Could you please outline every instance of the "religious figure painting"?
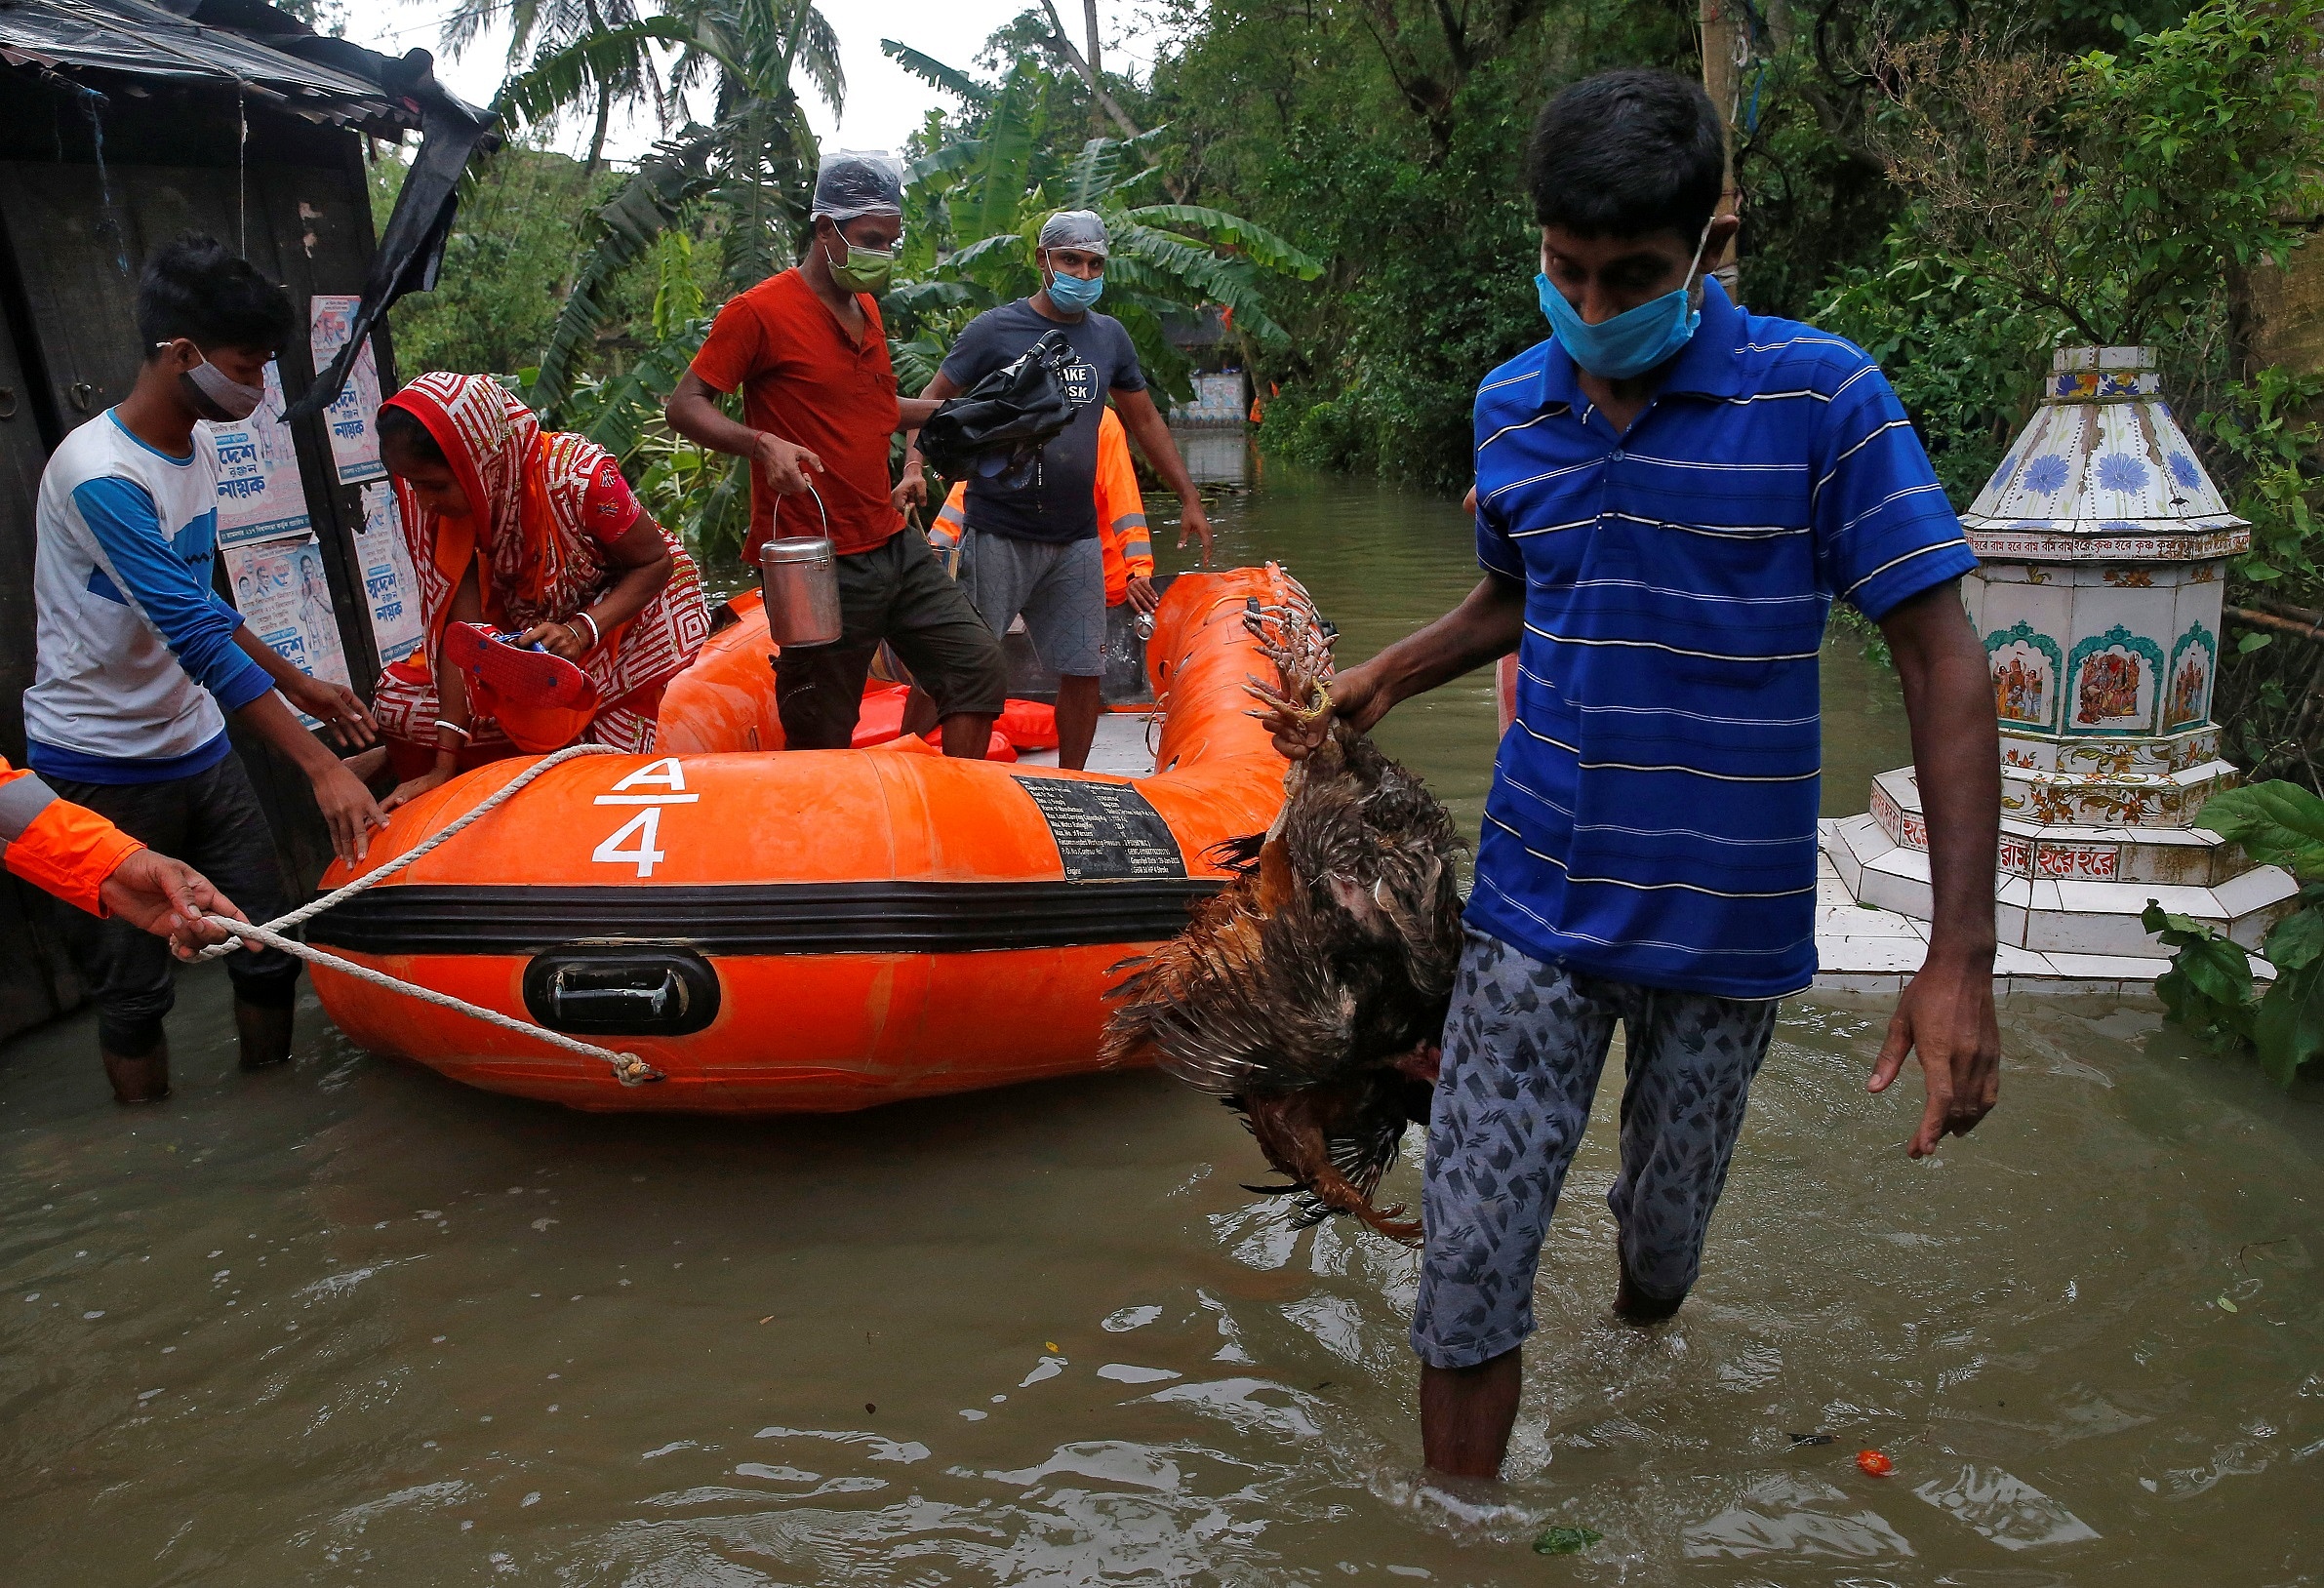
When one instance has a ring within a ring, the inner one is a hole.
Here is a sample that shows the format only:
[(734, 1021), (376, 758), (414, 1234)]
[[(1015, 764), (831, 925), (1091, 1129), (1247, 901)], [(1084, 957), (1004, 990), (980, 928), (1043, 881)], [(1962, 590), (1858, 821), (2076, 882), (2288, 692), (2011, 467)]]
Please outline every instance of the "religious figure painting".
[(2209, 691), (2216, 662), (2216, 640), (2202, 623), (2195, 622), (2180, 638), (2172, 653), (2171, 676), (2164, 718), (2165, 730), (2175, 730), (2206, 721), (2209, 711)]
[(2048, 657), (2021, 640), (1994, 652), (1991, 660), (1996, 715), (2003, 721), (2047, 726), (2053, 717), (2051, 665)]
[(2204, 699), (2207, 677), (2207, 657), (2199, 649), (2186, 654), (2173, 679), (2166, 720), (2174, 725), (2202, 719), (2205, 710)]
[(2122, 650), (2106, 650), (2087, 658), (2080, 673), (2075, 721), (2078, 727), (2107, 727), (2143, 720), (2144, 715), (2140, 709), (2143, 676), (2141, 657)]

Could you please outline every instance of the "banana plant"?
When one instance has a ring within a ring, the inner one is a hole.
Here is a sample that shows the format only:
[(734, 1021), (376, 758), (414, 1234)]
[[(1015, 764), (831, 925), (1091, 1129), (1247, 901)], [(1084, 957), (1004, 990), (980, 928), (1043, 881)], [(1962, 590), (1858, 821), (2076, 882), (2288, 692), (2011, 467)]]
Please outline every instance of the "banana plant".
[(804, 76), (836, 114), (845, 97), (836, 34), (811, 0), (682, 0), (663, 14), (592, 33), (537, 57), (529, 69), (506, 83), (495, 104), (511, 129), (542, 120), (589, 98), (601, 83), (637, 71), (660, 49), (677, 52), (667, 75), (674, 93), (704, 86), (712, 92), (710, 120), (689, 123), (655, 145), (584, 227), (582, 263), (524, 395), (553, 420), (564, 420), (580, 362), (608, 319), (606, 297), (611, 281), (694, 218), (721, 239), (721, 279), (737, 292), (791, 262), (790, 241), (805, 225), (818, 153), (794, 79)]
[(1308, 281), (1321, 274), (1321, 263), (1268, 229), (1220, 209), (1148, 200), (1159, 184), (1151, 157), (1160, 128), (1130, 139), (1095, 138), (1061, 148), (1050, 136), (1049, 111), (1059, 80), (1031, 58), (1019, 59), (997, 86), (989, 86), (896, 41), (882, 40), (882, 49), (902, 66), (962, 100), (964, 128), (909, 167), (905, 203), (905, 234), (896, 281), (884, 303), (900, 386), (915, 393), (933, 377), (953, 337), (978, 312), (1036, 292), (1042, 284), (1032, 258), (1041, 222), (1058, 210), (1092, 209), (1105, 220), (1111, 246), (1103, 309), (1128, 329), (1150, 380), (1179, 401), (1191, 396), (1189, 366), (1166, 336), (1165, 322), (1220, 305), (1237, 331), (1262, 341), (1281, 344), (1288, 337), (1269, 312), (1263, 290), (1266, 275)]

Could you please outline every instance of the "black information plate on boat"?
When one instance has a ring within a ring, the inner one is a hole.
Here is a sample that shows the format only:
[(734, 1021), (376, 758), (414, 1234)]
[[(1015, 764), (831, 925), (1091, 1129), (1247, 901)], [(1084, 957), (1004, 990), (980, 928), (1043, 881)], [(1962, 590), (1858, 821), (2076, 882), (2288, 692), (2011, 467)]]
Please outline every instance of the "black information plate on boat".
[(1142, 795), (1130, 785), (1081, 781), (1076, 779), (1016, 776), (1042, 814), (1058, 847), (1068, 882), (1154, 878), (1184, 878), (1186, 873), (1182, 852), (1167, 823)]

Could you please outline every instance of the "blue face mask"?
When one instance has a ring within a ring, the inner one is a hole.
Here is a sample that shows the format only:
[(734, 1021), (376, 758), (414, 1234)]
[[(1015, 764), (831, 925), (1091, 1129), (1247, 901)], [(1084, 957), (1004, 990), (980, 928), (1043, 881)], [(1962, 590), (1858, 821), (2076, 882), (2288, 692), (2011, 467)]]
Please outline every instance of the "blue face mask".
[(1701, 312), (1691, 303), (1690, 293), (1709, 230), (1707, 222), (1682, 287), (1592, 326), (1583, 322), (1579, 312), (1543, 272), (1536, 276), (1542, 309), (1554, 330), (1558, 342), (1583, 370), (1606, 379), (1623, 379), (1644, 374), (1675, 355), (1689, 341), (1700, 324)]
[(1071, 276), (1061, 271), (1054, 274), (1046, 287), (1053, 303), (1065, 312), (1086, 312), (1095, 307), (1102, 294), (1104, 282), (1102, 274), (1086, 279)]

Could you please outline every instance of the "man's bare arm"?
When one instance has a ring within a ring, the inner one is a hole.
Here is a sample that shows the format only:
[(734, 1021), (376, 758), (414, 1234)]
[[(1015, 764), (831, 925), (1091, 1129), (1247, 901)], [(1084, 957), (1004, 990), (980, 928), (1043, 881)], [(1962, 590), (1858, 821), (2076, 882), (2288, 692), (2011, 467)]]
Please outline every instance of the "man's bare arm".
[(1902, 996), (1869, 1086), (1883, 1092), (1897, 1078), (1908, 1051), (1920, 1053), (1927, 1092), (1923, 1118), (1908, 1149), (1913, 1157), (1926, 1156), (1948, 1134), (1965, 1134), (1996, 1104), (2000, 1047), (1993, 1002), (1994, 883), (2000, 802), (1999, 749), (1993, 695), (1985, 655), (1963, 613), (1955, 580), (1905, 601), (1880, 620), (1903, 686), (1930, 848), (1934, 918), (1927, 959)]
[(1427, 692), (1516, 650), (1523, 631), (1525, 589), (1519, 582), (1488, 574), (1455, 609), (1363, 663), (1339, 674), (1330, 684), (1331, 711), (1315, 723), (1302, 724), (1276, 716), (1267, 721), (1279, 752), (1298, 760), (1321, 743), (1331, 716), (1342, 717), (1358, 730), (1369, 730), (1401, 700)]
[[(919, 399), (900, 399), (900, 428), (904, 432), (904, 457), (900, 480), (893, 496), (899, 511), (927, 505), (928, 494), (924, 461), (917, 448), (917, 434), (920, 426), (937, 406), (961, 390), (956, 382), (941, 370), (925, 387)], [(913, 409), (922, 410), (915, 417)]]
[(825, 469), (819, 456), (803, 446), (729, 418), (718, 407), (721, 394), (691, 368), (684, 373), (664, 407), (664, 417), (672, 429), (680, 435), (713, 451), (753, 459), (780, 493), (796, 494), (809, 490), (808, 469), (821, 474)]
[(1178, 543), (1182, 549), (1190, 535), (1200, 538), (1203, 566), (1209, 565), (1213, 535), (1195, 486), (1163, 417), (1147, 391), (1116, 389), (1109, 394), (1129, 435), (1137, 442), (1152, 466), (1182, 502), (1181, 532)]

